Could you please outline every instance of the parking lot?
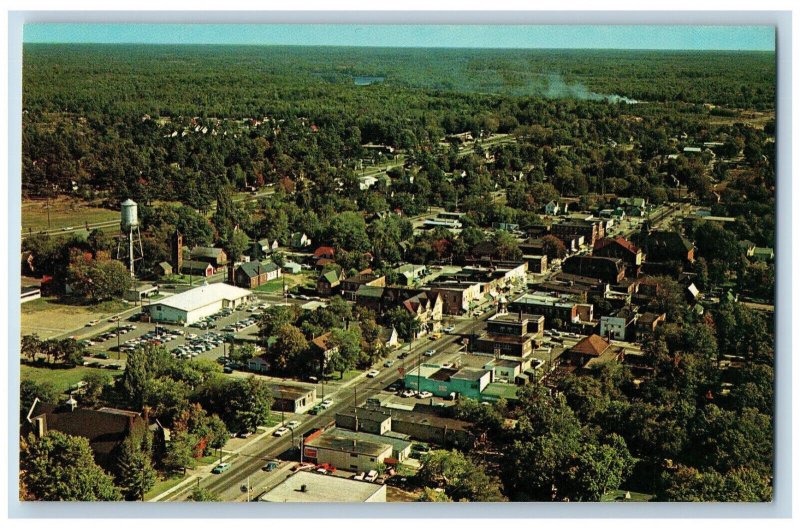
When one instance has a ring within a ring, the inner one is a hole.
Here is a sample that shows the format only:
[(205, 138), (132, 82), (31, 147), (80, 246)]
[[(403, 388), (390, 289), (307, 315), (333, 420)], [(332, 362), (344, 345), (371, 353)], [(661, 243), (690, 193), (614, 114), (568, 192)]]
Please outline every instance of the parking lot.
[[(214, 360), (224, 355), (232, 338), (254, 335), (258, 332), (257, 322), (259, 315), (268, 304), (255, 304), (235, 310), (225, 309), (189, 326), (176, 325), (125, 320), (104, 322), (116, 324), (103, 332), (99, 332), (82, 341), (87, 347), (87, 354), (93, 358), (86, 358), (85, 365), (114, 369), (122, 369), (127, 353), (144, 344), (163, 345), (176, 358), (183, 360), (198, 358)], [(132, 319), (138, 319), (135, 314)]]

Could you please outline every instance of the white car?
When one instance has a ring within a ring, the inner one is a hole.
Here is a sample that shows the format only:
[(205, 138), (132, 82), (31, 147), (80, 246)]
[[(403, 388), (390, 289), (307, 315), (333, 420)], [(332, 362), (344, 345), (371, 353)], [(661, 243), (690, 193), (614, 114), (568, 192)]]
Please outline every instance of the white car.
[(436, 351), (435, 349), (430, 349), (426, 351), (425, 350), (424, 356), (431, 357), (434, 355), (435, 355)]
[(95, 319), (90, 321), (86, 324), (87, 327), (91, 327), (94, 326), (99, 323), (99, 320)]
[(449, 362), (446, 362), (441, 365), (442, 368), (451, 368), (453, 367), (453, 363)]
[(406, 398), (411, 397), (412, 397), (415, 395), (415, 391), (414, 391), (410, 389), (405, 389), (401, 394), (401, 396)]
[(294, 429), (298, 427), (301, 423), (301, 422), (297, 420), (293, 420), (286, 423), (286, 427), (292, 429)]
[(327, 398), (323, 400), (320, 406), (324, 409), (326, 409), (330, 408), (333, 404), (333, 400), (329, 398)]
[(433, 397), (433, 394), (430, 392), (426, 391), (422, 391), (417, 394), (417, 398), (422, 399), (429, 398)]
[(367, 377), (370, 378), (374, 378), (378, 376), (379, 372), (378, 370), (371, 370), (367, 373)]
[(276, 429), (272, 436), (281, 437), (289, 433), (290, 433), (290, 429), (285, 427), (281, 427), (281, 428)]

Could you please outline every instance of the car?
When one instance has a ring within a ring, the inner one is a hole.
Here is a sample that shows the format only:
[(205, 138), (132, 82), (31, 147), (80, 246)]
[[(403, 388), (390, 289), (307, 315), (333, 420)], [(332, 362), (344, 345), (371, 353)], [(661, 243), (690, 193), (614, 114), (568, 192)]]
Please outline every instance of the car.
[(106, 321), (111, 322), (116, 322), (120, 320), (120, 317), (118, 316), (113, 316)]
[(451, 368), (453, 367), (453, 363), (449, 362), (446, 362), (441, 365), (442, 368)]
[(245, 438), (245, 439), (251, 436), (252, 434), (252, 432), (248, 431), (242, 431), (237, 434), (237, 437), (241, 438)]
[(433, 357), (431, 356), (435, 355), (436, 351), (435, 349), (430, 349), (426, 351), (425, 350), (424, 356), (429, 357)]
[(364, 480), (369, 482), (373, 482), (378, 478), (378, 474), (376, 470), (369, 470), (364, 478)]
[(94, 355), (96, 357), (94, 358), (105, 359), (109, 359), (109, 355), (105, 353), (98, 353)]
[(311, 415), (315, 415), (319, 414), (322, 409), (321, 405), (317, 405), (307, 412)]
[(272, 436), (281, 437), (289, 433), (290, 433), (290, 429), (285, 427), (281, 427), (281, 428), (276, 429)]
[(409, 353), (407, 352), (403, 352), (397, 357), (400, 359), (404, 359), (409, 356)]
[(433, 394), (430, 392), (426, 391), (422, 391), (417, 394), (417, 398), (423, 399), (425, 398), (429, 398), (433, 397)]
[(398, 391), (400, 389), (400, 385), (398, 381), (395, 381), (386, 388), (388, 390), (386, 391), (394, 392)]
[(91, 327), (94, 326), (99, 323), (99, 320), (95, 319), (90, 321), (86, 324), (87, 327)]
[(414, 396), (416, 392), (415, 391), (410, 389), (405, 389), (401, 394), (402, 397), (407, 398), (412, 397)]
[(300, 427), (301, 422), (297, 420), (293, 420), (286, 423), (286, 427), (292, 429), (296, 429), (299, 425)]
[(199, 336), (195, 335), (197, 334), (191, 333), (186, 336), (189, 340), (195, 339)]
[(373, 369), (368, 372), (367, 375), (368, 378), (374, 378), (378, 376), (379, 375), (379, 371)]
[(389, 360), (385, 362), (384, 366), (388, 368), (392, 367), (394, 364), (394, 360)]
[(262, 471), (270, 472), (278, 468), (280, 462), (276, 461), (271, 461), (266, 464), (266, 465), (262, 467)]
[(213, 468), (211, 472), (214, 474), (220, 474), (230, 469), (232, 464), (228, 463), (220, 463)]
[(449, 326), (443, 329), (445, 333), (449, 334), (453, 332), (454, 332), (455, 328), (454, 326)]
[(233, 369), (229, 366), (226, 365), (223, 369), (223, 373), (228, 374), (229, 374), (233, 373)]
[(333, 404), (333, 400), (331, 399), (325, 399), (320, 405), (321, 408), (325, 410), (329, 409)]
[(122, 369), (122, 366), (119, 364), (110, 364), (106, 366), (107, 369), (118, 370)]

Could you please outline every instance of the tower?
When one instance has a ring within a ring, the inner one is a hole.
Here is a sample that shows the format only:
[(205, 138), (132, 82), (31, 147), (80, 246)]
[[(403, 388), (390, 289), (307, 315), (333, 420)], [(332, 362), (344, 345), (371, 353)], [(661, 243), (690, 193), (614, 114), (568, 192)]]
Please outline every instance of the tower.
[(135, 262), (143, 258), (143, 250), (138, 220), (137, 203), (129, 199), (121, 204), (121, 232), (118, 240), (117, 255), (117, 259), (127, 262), (131, 275), (134, 276), (135, 272)]
[(181, 273), (183, 261), (183, 245), (182, 234), (176, 229), (170, 241), (171, 257), (171, 263), (176, 273)]

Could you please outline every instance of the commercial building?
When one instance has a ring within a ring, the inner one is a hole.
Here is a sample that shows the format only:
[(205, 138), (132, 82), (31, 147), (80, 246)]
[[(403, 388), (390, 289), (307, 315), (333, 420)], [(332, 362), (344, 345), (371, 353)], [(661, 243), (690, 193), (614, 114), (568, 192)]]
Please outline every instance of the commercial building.
[(311, 503), (317, 502), (328, 503), (345, 503), (386, 502), (386, 485), (367, 482), (313, 472), (302, 471), (289, 475), (284, 481), (260, 496), (259, 501), (263, 502), (286, 503), (290, 502)]
[(602, 316), (600, 320), (600, 335), (607, 338), (626, 341), (632, 338), (637, 315), (629, 307), (624, 307), (609, 315)]
[(315, 433), (305, 438), (303, 446), (303, 456), (305, 460), (319, 464), (327, 464), (339, 469), (355, 472), (363, 472), (374, 470), (388, 458), (392, 458), (392, 445), (385, 442), (376, 442), (356, 439), (337, 433), (335, 429)]
[(269, 388), (273, 398), (272, 410), (293, 413), (304, 413), (313, 406), (316, 399), (316, 388), (302, 386), (282, 384), (271, 384)]
[(324, 435), (355, 441), (359, 443), (367, 441), (377, 444), (386, 444), (391, 445), (392, 449), (391, 458), (398, 462), (402, 462), (410, 456), (412, 442), (408, 441), (408, 436), (397, 434), (382, 435), (375, 434), (363, 431), (359, 429), (346, 429), (338, 426), (338, 417), (337, 419), (337, 427), (327, 430)]
[(534, 338), (544, 330), (544, 316), (538, 315), (524, 315), (520, 312), (508, 314), (496, 314), (487, 320), (487, 331), (476, 340), (475, 351), (486, 354), (511, 356), (520, 358), (528, 356), (532, 352)]
[(154, 321), (187, 325), (191, 324), (224, 308), (236, 308), (246, 303), (253, 294), (248, 290), (222, 283), (214, 283), (201, 286), (187, 291), (155, 302), (143, 308), (143, 312), (147, 313)]
[(544, 293), (528, 293), (521, 296), (509, 304), (508, 308), (509, 312), (521, 312), (529, 314), (539, 314), (544, 316), (546, 326), (552, 327), (555, 320), (561, 320), (563, 324), (577, 323), (579, 320), (577, 304), (567, 297), (559, 296), (554, 296)]
[(469, 368), (456, 369), (452, 368), (444, 368), (438, 365), (430, 364), (423, 364), (416, 369), (406, 372), (404, 379), (404, 387), (423, 392), (427, 391), (438, 397), (449, 397), (454, 394), (478, 400), (482, 391), (492, 380), (492, 372), (488, 370)]
[(620, 282), (625, 276), (625, 267), (623, 261), (617, 258), (601, 257), (582, 255), (577, 255), (568, 258), (564, 261), (562, 267), (565, 272), (571, 274), (599, 279), (606, 282), (615, 284)]

